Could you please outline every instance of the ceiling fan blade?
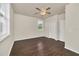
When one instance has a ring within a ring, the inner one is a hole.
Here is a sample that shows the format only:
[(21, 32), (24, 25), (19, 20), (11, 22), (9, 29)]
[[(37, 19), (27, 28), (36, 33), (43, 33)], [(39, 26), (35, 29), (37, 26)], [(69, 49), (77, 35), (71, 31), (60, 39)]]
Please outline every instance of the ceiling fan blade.
[(49, 7), (47, 8), (45, 9), (47, 10), (52, 9)]
[(35, 8), (40, 11), (42, 11), (38, 8)]
[(35, 13), (33, 14), (37, 14), (39, 13)]
[(51, 12), (47, 12), (47, 14), (51, 14)]

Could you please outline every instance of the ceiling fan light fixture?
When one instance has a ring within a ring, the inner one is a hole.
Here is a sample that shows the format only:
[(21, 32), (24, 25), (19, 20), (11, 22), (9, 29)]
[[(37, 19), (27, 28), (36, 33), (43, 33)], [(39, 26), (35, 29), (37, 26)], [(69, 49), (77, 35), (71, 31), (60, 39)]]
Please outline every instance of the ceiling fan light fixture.
[(42, 16), (46, 16), (44, 15), (51, 14), (47, 11), (51, 8), (50, 7), (46, 8), (40, 8), (42, 9), (36, 8), (39, 12), (39, 14)]
[(46, 15), (46, 12), (41, 12), (39, 13), (43, 16)]

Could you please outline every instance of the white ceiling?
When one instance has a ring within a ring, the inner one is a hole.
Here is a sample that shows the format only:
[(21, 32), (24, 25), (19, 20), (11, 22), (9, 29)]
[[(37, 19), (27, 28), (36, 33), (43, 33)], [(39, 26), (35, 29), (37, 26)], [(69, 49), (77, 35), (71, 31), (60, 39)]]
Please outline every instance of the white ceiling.
[[(25, 15), (34, 17), (43, 18), (43, 19), (54, 15), (57, 14), (64, 13), (65, 11), (65, 7), (66, 3), (16, 3), (12, 4), (15, 12), (18, 13)], [(49, 7), (52, 9), (48, 10), (52, 13), (51, 14), (46, 16), (42, 16), (39, 14), (35, 14), (36, 12), (40, 12), (34, 8), (45, 8)]]

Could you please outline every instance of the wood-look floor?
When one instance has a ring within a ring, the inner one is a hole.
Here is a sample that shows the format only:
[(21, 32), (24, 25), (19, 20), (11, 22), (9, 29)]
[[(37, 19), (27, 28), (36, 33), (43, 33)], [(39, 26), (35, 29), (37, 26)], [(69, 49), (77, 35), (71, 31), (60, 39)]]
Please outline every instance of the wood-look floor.
[(76, 53), (71, 51), (64, 48), (64, 42), (58, 41), (55, 40), (50, 38), (44, 37), (40, 37), (36, 38), (29, 39), (25, 40), (27, 39), (24, 40), (16, 41), (13, 46), (11, 51), (10, 56), (75, 56), (79, 55), (79, 54)]

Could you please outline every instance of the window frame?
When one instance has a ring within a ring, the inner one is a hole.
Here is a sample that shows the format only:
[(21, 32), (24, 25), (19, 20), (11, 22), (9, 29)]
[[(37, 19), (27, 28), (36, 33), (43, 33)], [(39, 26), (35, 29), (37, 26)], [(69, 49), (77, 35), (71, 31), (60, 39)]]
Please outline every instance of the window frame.
[[(0, 3), (1, 7), (0, 5), (1, 8), (0, 9), (0, 13), (4, 16), (0, 16), (0, 22), (1, 22), (3, 26), (2, 27), (2, 33), (0, 33), (0, 41), (4, 40), (6, 37), (10, 35), (10, 5), (7, 3)], [(2, 9), (3, 7), (5, 10)]]

